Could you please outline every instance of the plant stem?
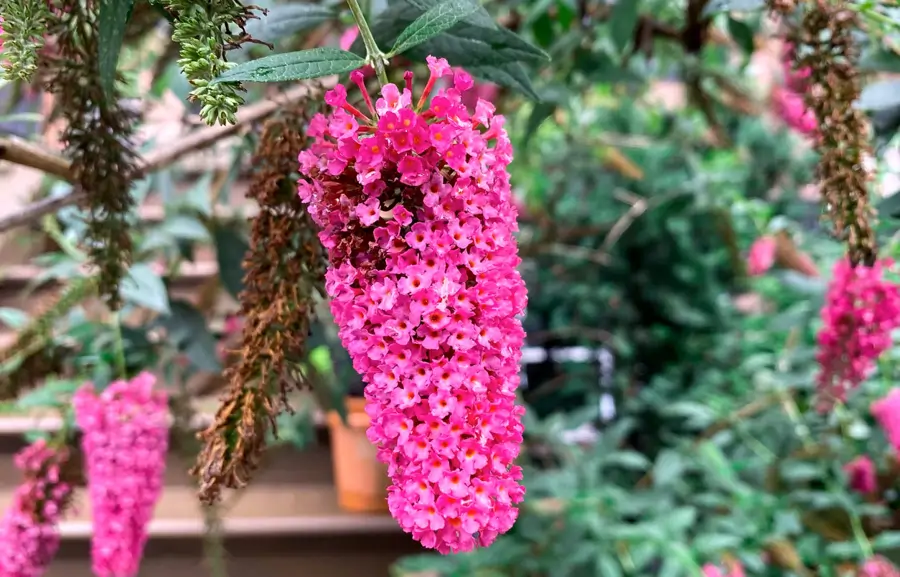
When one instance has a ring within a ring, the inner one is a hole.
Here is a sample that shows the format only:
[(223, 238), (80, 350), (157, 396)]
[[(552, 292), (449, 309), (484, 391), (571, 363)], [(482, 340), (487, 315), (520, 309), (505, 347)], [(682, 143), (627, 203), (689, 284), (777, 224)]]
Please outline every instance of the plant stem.
[(374, 65), (379, 83), (383, 86), (389, 83), (384, 66), (385, 62), (385, 57), (378, 47), (364, 16), (363, 12), (359, 4), (358, 0), (347, 0), (348, 4), (359, 29), (359, 33), (362, 38), (367, 51), (367, 61)]
[(127, 371), (127, 367), (124, 341), (121, 328), (121, 320), (119, 311), (113, 314), (113, 323), (115, 334), (116, 358), (116, 362), (117, 368), (120, 378), (124, 379), (128, 379)]

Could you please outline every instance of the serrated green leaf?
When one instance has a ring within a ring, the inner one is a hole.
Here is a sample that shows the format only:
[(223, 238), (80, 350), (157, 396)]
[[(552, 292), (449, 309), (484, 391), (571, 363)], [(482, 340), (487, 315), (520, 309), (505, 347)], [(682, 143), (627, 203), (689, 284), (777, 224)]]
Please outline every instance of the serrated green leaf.
[(619, 52), (623, 52), (632, 39), (639, 15), (639, 0), (618, 0), (613, 6), (612, 13), (608, 24), (612, 40)]
[[(490, 29), (498, 26), (487, 10), (480, 6), (473, 12), (466, 16), (463, 21), (478, 27)], [(444, 0), (402, 0), (392, 5), (391, 9), (399, 8), (399, 10), (408, 12), (407, 6), (414, 7), (418, 13), (423, 13), (440, 4)], [(388, 13), (390, 9), (381, 14)]]
[(711, 0), (704, 9), (703, 16), (708, 17), (721, 12), (735, 11), (738, 12), (751, 12), (761, 10), (765, 7), (765, 0)]
[(99, 9), (98, 22), (98, 65), (102, 85), (108, 95), (112, 95), (114, 90), (118, 60), (123, 42), (126, 27), (134, 6), (134, 0), (101, 0)]
[(337, 17), (335, 10), (331, 7), (302, 3), (276, 5), (268, 9), (268, 13), (264, 18), (253, 20), (247, 25), (247, 32), (255, 38), (271, 43), (293, 34), (312, 29)]
[(240, 64), (229, 70), (217, 78), (212, 82), (283, 82), (312, 79), (349, 72), (365, 66), (365, 59), (350, 52), (331, 47), (321, 47), (313, 49), (268, 56)]
[(452, 27), (458, 22), (476, 11), (480, 6), (472, 0), (450, 0), (433, 7), (417, 18), (400, 34), (390, 52), (390, 56), (398, 55), (438, 35)]

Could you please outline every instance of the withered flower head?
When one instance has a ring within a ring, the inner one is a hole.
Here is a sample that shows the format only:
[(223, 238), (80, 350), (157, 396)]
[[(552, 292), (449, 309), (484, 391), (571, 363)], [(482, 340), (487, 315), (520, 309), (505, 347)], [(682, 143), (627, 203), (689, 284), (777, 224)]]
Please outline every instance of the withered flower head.
[(256, 467), (269, 429), (274, 430), (276, 412), (287, 405), (287, 392), (301, 385), (291, 367), (304, 356), (316, 295), (324, 293), (325, 252), (317, 237), (317, 230), (298, 198), (295, 187), (296, 156), (306, 143), (305, 128), (310, 112), (311, 99), (290, 106), (265, 123), (253, 162), (257, 169), (247, 196), (259, 203), (259, 212), (253, 222), (249, 252), (243, 264), (245, 288), (240, 297), (244, 322), (239, 362), (225, 372), (231, 384), (213, 423), (201, 436), (204, 445), (193, 474), (199, 477), (201, 498), (208, 502), (217, 500), (222, 488), (243, 488)]
[(99, 290), (111, 308), (116, 309), (120, 306), (119, 286), (130, 264), (132, 253), (132, 244), (127, 217), (134, 204), (130, 191), (130, 183), (135, 171), (136, 154), (130, 143), (135, 119), (135, 114), (119, 104), (119, 93), (105, 90), (99, 73), (98, 54), (98, 20), (99, 2), (74, 2), (58, 0), (53, 3), (50, 32), (56, 36), (56, 54), (46, 55), (48, 71), (47, 88), (57, 96), (58, 111), (67, 122), (62, 138), (67, 156), (71, 159), (75, 185), (83, 194), (82, 207), (89, 213), (87, 239), (91, 261), (99, 270)]
[[(806, 104), (815, 114), (818, 124), (816, 147), (820, 155), (818, 174), (826, 213), (833, 223), (836, 234), (848, 243), (848, 253), (851, 263), (873, 265), (877, 256), (876, 240), (870, 221), (873, 214), (868, 195), (869, 172), (864, 166), (864, 159), (871, 154), (868, 125), (862, 112), (852, 105), (860, 97), (861, 88), (857, 70), (858, 52), (852, 34), (859, 25), (857, 14), (843, 3), (826, 0), (813, 0), (801, 6), (804, 11), (799, 27), (792, 31), (790, 40), (797, 48), (793, 51), (795, 68), (809, 71), (809, 87), (805, 95)], [(782, 0), (769, 0), (773, 10), (789, 13), (795, 3)]]

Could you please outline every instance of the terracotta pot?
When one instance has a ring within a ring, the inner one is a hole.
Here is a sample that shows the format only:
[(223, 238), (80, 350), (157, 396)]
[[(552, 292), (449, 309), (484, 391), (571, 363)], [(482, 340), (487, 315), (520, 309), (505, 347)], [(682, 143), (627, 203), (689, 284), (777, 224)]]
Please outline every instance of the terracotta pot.
[(331, 435), (332, 460), (339, 508), (351, 512), (387, 512), (387, 488), (389, 484), (386, 465), (378, 461), (375, 448), (366, 436), (366, 430), (371, 420), (365, 412), (365, 400), (361, 398), (345, 398), (348, 416), (346, 426), (336, 412), (329, 413), (328, 422)]

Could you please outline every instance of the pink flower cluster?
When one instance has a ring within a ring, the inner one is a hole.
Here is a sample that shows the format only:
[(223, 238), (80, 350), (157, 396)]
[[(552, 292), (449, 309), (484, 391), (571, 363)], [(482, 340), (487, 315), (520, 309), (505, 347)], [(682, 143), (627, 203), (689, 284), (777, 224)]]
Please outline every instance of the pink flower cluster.
[(877, 487), (877, 482), (876, 469), (872, 460), (867, 456), (863, 455), (856, 458), (844, 466), (844, 470), (847, 474), (850, 488), (862, 494), (868, 494), (874, 492)]
[(137, 574), (147, 537), (147, 528), (162, 490), (169, 434), (167, 397), (164, 391), (154, 390), (155, 376), (145, 372), (128, 381), (115, 381), (98, 395), (89, 383), (78, 389), (72, 400), (76, 421), (82, 432), (82, 447), (85, 457), (93, 520), (92, 557), (94, 574), (98, 577), (131, 577)]
[(745, 577), (745, 572), (742, 565), (739, 563), (735, 562), (730, 570), (730, 571), (721, 569), (717, 566), (712, 564), (707, 564), (702, 567), (704, 577)]
[(71, 486), (62, 480), (60, 468), (67, 458), (65, 453), (50, 446), (43, 440), (38, 440), (18, 453), (15, 458), (15, 465), (24, 472), (25, 480), (16, 490), (13, 501), (0, 522), (0, 577), (37, 577), (43, 574), (58, 550), (60, 539), (58, 524), (72, 491)]
[(866, 561), (861, 567), (857, 575), (859, 577), (900, 577), (900, 571), (888, 560), (880, 556), (876, 556)]
[(847, 393), (859, 385), (873, 368), (877, 359), (892, 343), (891, 332), (900, 325), (900, 286), (884, 278), (884, 272), (894, 264), (886, 258), (869, 267), (860, 264), (854, 268), (848, 259), (841, 259), (836, 264), (821, 314), (823, 325), (818, 335), (818, 347), (817, 358), (820, 368), (817, 380), (823, 409), (828, 409), (835, 400), (844, 401)]
[(774, 266), (776, 258), (777, 242), (774, 236), (763, 236), (754, 241), (749, 251), (747, 263), (747, 271), (749, 275), (754, 276), (762, 275)]
[[(342, 85), (325, 95), (335, 112), (313, 118), (308, 132), (315, 142), (298, 156), (302, 178), (298, 192), (321, 229), (320, 237), (332, 261), (325, 282), (341, 340), (366, 384), (367, 412), (372, 419), (368, 433), (392, 479), (387, 505), (403, 529), (424, 545), (446, 554), (488, 545), (513, 526), (524, 492), (521, 469), (513, 464), (522, 442), (521, 407), (514, 404), (524, 332), (518, 318), (527, 303), (526, 288), (516, 268), (520, 261), (514, 236), (517, 226), (507, 169), (513, 154), (503, 121), (490, 102), (478, 100), (473, 113), (461, 104), (462, 95), (473, 87), (473, 79), (463, 71), (452, 72), (446, 60), (428, 57), (430, 77), (418, 102), (412, 100), (412, 72), (406, 72), (404, 89), (388, 83), (373, 104), (357, 70), (350, 77), (361, 88), (368, 115), (349, 104)], [(439, 90), (425, 107), (438, 78), (452, 75), (452, 86)]]
[(783, 86), (776, 86), (773, 90), (771, 96), (773, 108), (776, 113), (790, 128), (804, 135), (813, 135), (817, 130), (817, 120), (812, 110), (808, 109), (805, 103), (803, 94), (808, 90), (808, 80), (811, 73), (810, 69), (793, 70), (794, 48), (789, 44), (786, 46), (782, 62), (785, 82)]
[(898, 456), (900, 456), (900, 388), (893, 388), (886, 396), (879, 400), (872, 403), (870, 407), (870, 411), (872, 415), (876, 420), (884, 433), (886, 438), (895, 451)]

